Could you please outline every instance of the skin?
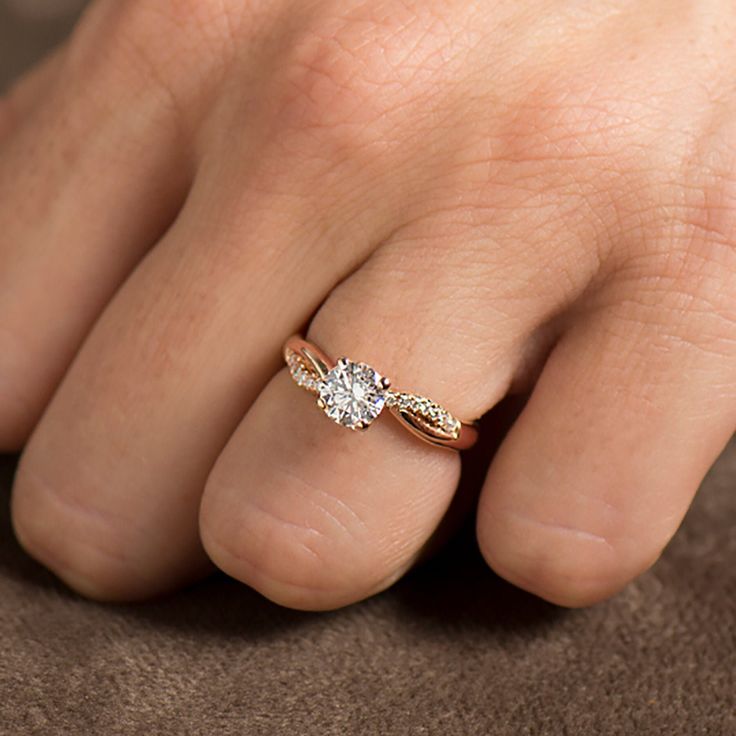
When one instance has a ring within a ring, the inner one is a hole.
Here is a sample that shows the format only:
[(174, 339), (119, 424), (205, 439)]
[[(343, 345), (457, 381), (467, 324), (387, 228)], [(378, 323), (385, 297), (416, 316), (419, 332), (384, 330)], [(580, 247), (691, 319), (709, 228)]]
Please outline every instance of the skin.
[(308, 337), (330, 353), (368, 362), (399, 385), (432, 397), (466, 420), (482, 416), (511, 391), (532, 395), (491, 463), (477, 509), (477, 538), (488, 565), (517, 585), (562, 605), (584, 606), (608, 597), (652, 564), (674, 533), (703, 477), (736, 427), (736, 10), (727, 0), (512, 1), (424, 0), (206, 0), (97, 0), (63, 49), (9, 92), (0, 111), (0, 448), (10, 451), (25, 445), (12, 497), (14, 530), (26, 550), (85, 596), (109, 600), (142, 599), (197, 578), (216, 566), (282, 605), (323, 610), (357, 601), (388, 586), (411, 566), (448, 508), (458, 483), (460, 456), (422, 444), (385, 417), (361, 435), (332, 424), (290, 380), (279, 358), (284, 338), (308, 325)]

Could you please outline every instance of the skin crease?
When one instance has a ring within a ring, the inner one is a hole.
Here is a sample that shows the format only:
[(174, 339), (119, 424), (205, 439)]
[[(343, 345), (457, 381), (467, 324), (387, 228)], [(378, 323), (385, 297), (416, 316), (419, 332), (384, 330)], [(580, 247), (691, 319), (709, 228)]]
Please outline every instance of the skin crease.
[(653, 563), (676, 530), (700, 482), (736, 427), (736, 45), (736, 11), (727, 0), (510, 1), (207, 0), (96, 0), (59, 56), (10, 90), (0, 114), (0, 447), (23, 452), (11, 502), (15, 532), (26, 550), (82, 594), (102, 600), (144, 599), (220, 568), (282, 605), (328, 610), (385, 589), (412, 565), (451, 504), (462, 458), (422, 444), (384, 417), (360, 436), (331, 424), (291, 382), (279, 361), (282, 339), (308, 324), (308, 336), (330, 353), (368, 362), (399, 385), (434, 398), (465, 419), (481, 417), (509, 392), (531, 391), (531, 397), (491, 463), (477, 509), (477, 539), (488, 564), (510, 581), (563, 606), (587, 605), (610, 596)]

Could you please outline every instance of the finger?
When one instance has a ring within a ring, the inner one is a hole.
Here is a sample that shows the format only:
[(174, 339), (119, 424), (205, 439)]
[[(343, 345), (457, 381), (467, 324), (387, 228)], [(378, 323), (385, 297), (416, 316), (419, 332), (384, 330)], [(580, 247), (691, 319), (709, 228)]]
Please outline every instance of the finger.
[(20, 540), (29, 551), (77, 589), (95, 598), (137, 598), (156, 593), (202, 573), (206, 562), (198, 536), (198, 508), (207, 475), (230, 434), (255, 396), (279, 367), (282, 336), (298, 329), (334, 285), (355, 267), (356, 252), (338, 246), (357, 219), (353, 208), (342, 203), (331, 217), (331, 231), (325, 232), (322, 213), (313, 200), (283, 189), (283, 182), (265, 188), (282, 194), (266, 194), (262, 173), (243, 169), (241, 159), (224, 146), (222, 160), (203, 168), (181, 215), (164, 238), (121, 289), (87, 341), (25, 450), (14, 489), (13, 517)]
[[(586, 605), (611, 595), (652, 564), (675, 532), (699, 484), (736, 427), (736, 388), (733, 296), (729, 305), (718, 274), (709, 278), (691, 271), (689, 279), (654, 277), (615, 284), (602, 297), (603, 303), (566, 334), (551, 356), (529, 402), (491, 466), (480, 502), (477, 524), (480, 546), (490, 565), (510, 581), (561, 605)], [(705, 292), (693, 298), (691, 289), (698, 284)]]
[[(27, 91), (18, 90), (20, 109), (32, 104), (33, 90), (46, 90), (36, 109), (4, 144), (0, 166), (0, 449), (16, 449), (24, 442), (96, 315), (148, 247), (154, 242), (178, 209), (189, 179), (187, 156), (177, 132), (178, 119), (163, 91), (141, 72), (122, 65), (122, 52), (109, 37), (110, 56), (94, 66), (82, 63), (88, 51), (87, 26), (82, 26), (79, 39), (64, 53), (63, 66), (54, 59), (33, 78)], [(49, 75), (58, 74), (57, 82), (47, 89)], [(108, 104), (111, 95), (117, 103)]]
[[(307, 60), (301, 45), (286, 62), (275, 53), (276, 72), (259, 67), (253, 72), (254, 89), (245, 99), (224, 97), (200, 132), (197, 180), (177, 223), (124, 284), (84, 346), (37, 429), (21, 463), (13, 495), (14, 522), (21, 541), (30, 552), (81, 591), (98, 598), (136, 598), (168, 588), (200, 571), (205, 560), (197, 535), (197, 513), (204, 482), (221, 448), (251, 402), (279, 365), (282, 339), (305, 323), (332, 288), (362, 263), (368, 253), (403, 221), (402, 183), (378, 175), (396, 162), (366, 154), (375, 148), (374, 131), (365, 131), (364, 117), (375, 112), (344, 93), (343, 85), (354, 69), (343, 65), (333, 88), (325, 86), (325, 74)], [(335, 56), (334, 43), (317, 44), (315, 59), (321, 64)], [(347, 110), (355, 119), (343, 126), (335, 122)], [(262, 106), (259, 99), (265, 84), (271, 90)]]
[[(385, 588), (411, 565), (447, 509), (457, 484), (460, 462), (457, 454), (421, 443), (388, 417), (379, 417), (363, 435), (333, 424), (314, 404), (314, 399), (296, 388), (283, 370), (264, 390), (231, 439), (210, 476), (201, 507), (201, 530), (206, 549), (217, 565), (280, 603), (302, 608), (330, 608), (351, 602)], [(564, 297), (564, 289), (550, 289), (539, 299), (540, 290), (527, 287), (548, 275), (535, 259), (505, 259), (500, 242), (505, 235), (499, 226), (455, 232), (456, 244), (435, 220), (425, 222), (413, 237), (384, 245), (358, 272), (334, 291), (311, 324), (308, 337), (329, 353), (368, 363), (399, 386), (432, 398), (463, 419), (478, 417), (504, 395), (525, 361), (523, 356), (547, 309)], [(530, 252), (536, 248), (536, 238), (529, 232)], [(548, 237), (550, 232), (537, 229), (537, 237)], [(558, 250), (560, 265), (566, 257)]]

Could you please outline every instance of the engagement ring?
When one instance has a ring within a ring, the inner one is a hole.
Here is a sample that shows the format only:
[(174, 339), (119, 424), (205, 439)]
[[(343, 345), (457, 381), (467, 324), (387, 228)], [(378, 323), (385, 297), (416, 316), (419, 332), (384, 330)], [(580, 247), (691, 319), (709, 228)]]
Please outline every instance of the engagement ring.
[(334, 361), (315, 345), (295, 335), (287, 341), (284, 347), (284, 356), (292, 377), (297, 385), (317, 396), (317, 404), (329, 418), (344, 427), (354, 430), (366, 430), (385, 408), (404, 426), (421, 439), (435, 445), (457, 450), (469, 448), (477, 440), (477, 429), (470, 423), (463, 422), (438, 403), (417, 394), (392, 388), (390, 381), (369, 365), (344, 358)]

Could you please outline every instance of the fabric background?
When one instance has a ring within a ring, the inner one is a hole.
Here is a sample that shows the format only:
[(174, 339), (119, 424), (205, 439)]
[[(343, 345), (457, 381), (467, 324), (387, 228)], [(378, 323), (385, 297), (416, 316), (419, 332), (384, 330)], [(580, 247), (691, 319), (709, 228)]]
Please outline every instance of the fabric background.
[[(508, 586), (486, 569), (474, 545), (471, 525), (443, 553), (376, 598), (331, 614), (307, 614), (280, 609), (236, 582), (218, 577), (168, 598), (142, 605), (108, 606), (88, 602), (72, 594), (21, 552), (11, 535), (7, 507), (15, 459), (0, 457), (0, 734), (10, 736), (168, 734), (277, 735), (548, 735), (556, 736), (601, 734), (683, 736), (736, 736), (736, 444), (732, 445), (711, 473), (681, 530), (656, 567), (611, 601), (583, 611), (562, 611)], [(34, 2), (35, 22), (18, 20), (0, 0), (0, 86), (4, 84), (68, 30), (69, 20), (38, 21), (41, 0)]]

